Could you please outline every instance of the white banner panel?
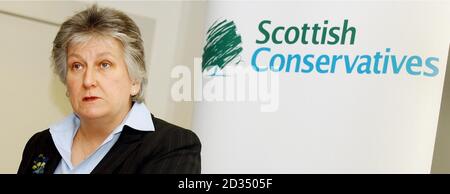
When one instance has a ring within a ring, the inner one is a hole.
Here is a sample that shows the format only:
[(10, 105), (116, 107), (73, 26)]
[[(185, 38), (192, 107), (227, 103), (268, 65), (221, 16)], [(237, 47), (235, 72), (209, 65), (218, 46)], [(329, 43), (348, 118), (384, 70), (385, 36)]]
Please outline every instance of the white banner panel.
[[(431, 164), (450, 39), (450, 3), (416, 2), (237, 2), (209, 2), (205, 46), (202, 63), (203, 73), (201, 91), (196, 91), (193, 127), (199, 135), (203, 144), (202, 153), (202, 173), (430, 173)], [(236, 70), (247, 74), (241, 74), (226, 71)], [(247, 82), (239, 82), (240, 77)], [(252, 81), (251, 76), (258, 76)]]

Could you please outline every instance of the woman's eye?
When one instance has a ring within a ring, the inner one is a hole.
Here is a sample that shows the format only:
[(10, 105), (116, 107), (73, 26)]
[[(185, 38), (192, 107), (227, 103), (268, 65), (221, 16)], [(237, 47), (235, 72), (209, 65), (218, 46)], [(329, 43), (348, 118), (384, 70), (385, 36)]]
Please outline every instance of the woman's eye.
[(72, 65), (72, 69), (76, 70), (77, 71), (82, 69), (82, 65), (78, 63), (76, 63)]
[(106, 69), (110, 68), (111, 65), (108, 63), (101, 63), (101, 68)]

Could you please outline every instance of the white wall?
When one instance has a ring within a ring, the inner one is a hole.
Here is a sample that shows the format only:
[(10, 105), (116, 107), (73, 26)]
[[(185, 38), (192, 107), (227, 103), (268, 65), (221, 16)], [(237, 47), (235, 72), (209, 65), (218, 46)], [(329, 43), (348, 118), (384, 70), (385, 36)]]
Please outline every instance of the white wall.
[(2, 29), (0, 33), (0, 40), (1, 44), (0, 49), (1, 60), (0, 65), (1, 69), (0, 74), (1, 102), (0, 100), (0, 116), (3, 126), (0, 130), (0, 163), (0, 173), (14, 173), (17, 169), (23, 148), (26, 142), (31, 135), (36, 132), (44, 129), (51, 123), (62, 118), (66, 114), (70, 111), (70, 107), (65, 102), (64, 87), (52, 73), (49, 64), (49, 54), (51, 49), (52, 35), (57, 32), (57, 27), (49, 25), (26, 20), (8, 15), (0, 14), (0, 24), (11, 27)]
[[(440, 61), (437, 65), (441, 72), (435, 77), (430, 78), (408, 75), (404, 69), (400, 73), (370, 74), (348, 73), (344, 64), (336, 64), (336, 73), (319, 73), (314, 70), (310, 73), (300, 73), (282, 71), (277, 73), (257, 72), (250, 69), (251, 74), (279, 79), (279, 87), (260, 80), (258, 84), (249, 82), (238, 82), (245, 88), (259, 90), (259, 102), (244, 94), (243, 101), (225, 102), (219, 100), (197, 103), (194, 109), (194, 125), (202, 142), (202, 173), (430, 173), (443, 84), (445, 73), (450, 30), (450, 20), (449, 4), (438, 3), (408, 2), (257, 2), (257, 9), (252, 2), (209, 2), (207, 18), (208, 26), (225, 18), (233, 21), (242, 39), (243, 50), (240, 54), (240, 64), (226, 66), (231, 70), (237, 66), (250, 67), (251, 63), (266, 67), (272, 64), (288, 67), (288, 55), (345, 55), (354, 56), (371, 55), (380, 51), (385, 57), (384, 48), (392, 48), (392, 52), (398, 57), (416, 55), (423, 57), (437, 56)], [(265, 44), (254, 43), (264, 38), (258, 30), (262, 20), (271, 20), (273, 24), (263, 27), (270, 32), (278, 26), (286, 27), (317, 23), (328, 20), (330, 25), (341, 25), (345, 18), (357, 31), (355, 45), (276, 44), (271, 41)], [(247, 80), (247, 75), (224, 72), (228, 76), (205, 78), (203, 84), (225, 83), (219, 96), (234, 96), (239, 90), (232, 81)], [(279, 101), (279, 107), (273, 112), (262, 112), (263, 105), (270, 104), (260, 95), (266, 91), (260, 88), (267, 88)], [(266, 52), (255, 57), (256, 49), (266, 47), (272, 49), (270, 53)], [(283, 60), (274, 56), (285, 56)]]
[[(0, 86), (2, 90), (0, 116), (3, 126), (0, 130), (0, 151), (1, 157), (0, 173), (15, 173), (21, 158), (22, 151), (26, 142), (35, 132), (43, 130), (72, 111), (65, 95), (65, 87), (52, 72), (49, 60), (52, 42), (59, 27), (57, 26), (74, 13), (87, 7), (91, 2), (78, 1), (72, 2), (0, 2), (0, 23), (9, 27), (0, 31), (0, 53), (1, 57)], [(173, 1), (169, 2), (155, 1), (140, 1), (138, 2), (99, 2), (99, 6), (106, 6), (119, 9), (129, 14), (139, 25), (143, 34), (147, 65), (149, 66), (149, 84), (146, 90), (147, 94), (146, 99), (147, 105), (156, 116), (183, 127), (190, 128), (191, 124), (192, 102), (172, 102), (170, 95), (171, 84), (175, 81), (170, 76), (171, 69), (176, 65), (185, 65), (192, 68), (194, 57), (201, 57), (203, 21), (205, 10), (205, 2), (187, 2)]]

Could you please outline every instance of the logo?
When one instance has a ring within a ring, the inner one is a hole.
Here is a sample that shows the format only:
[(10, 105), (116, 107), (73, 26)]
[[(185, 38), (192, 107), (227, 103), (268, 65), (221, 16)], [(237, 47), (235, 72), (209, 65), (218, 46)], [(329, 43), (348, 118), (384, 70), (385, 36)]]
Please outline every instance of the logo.
[(48, 161), (48, 158), (43, 155), (44, 154), (39, 154), (35, 159), (33, 162), (32, 171), (33, 174), (44, 174), (44, 172), (45, 166)]
[(175, 101), (188, 101), (231, 102), (249, 102), (260, 103), (260, 108), (261, 112), (273, 112), (278, 110), (279, 102), (279, 81), (277, 73), (261, 73), (253, 71), (247, 63), (243, 50), (241, 33), (238, 32), (237, 27), (233, 20), (228, 19), (216, 19), (206, 32), (206, 39), (202, 57), (194, 58), (194, 67), (192, 72), (187, 66), (179, 65), (172, 69), (171, 77), (179, 79), (172, 85), (171, 92), (172, 99)]
[[(389, 45), (385, 49), (366, 52), (361, 49), (362, 53), (347, 53), (346, 49), (356, 46), (357, 26), (353, 26), (348, 19), (343, 20), (340, 24), (330, 20), (325, 19), (322, 23), (301, 23), (298, 25), (286, 25), (282, 22), (273, 22), (270, 20), (264, 20), (259, 23), (258, 28), (260, 34), (255, 42), (261, 46), (255, 50), (251, 58), (251, 64), (253, 69), (257, 72), (275, 72), (305, 74), (333, 74), (337, 73), (367, 75), (407, 74), (414, 76), (418, 76), (433, 77), (439, 74), (439, 70), (438, 66), (439, 58), (435, 56), (421, 56), (416, 53), (412, 54), (404, 54), (396, 52)], [(311, 48), (321, 46), (327, 48), (317, 52), (313, 53), (303, 48)], [(342, 50), (333, 54), (327, 53), (334, 48), (342, 48)]]
[(235, 24), (233, 21), (223, 20), (219, 22), (217, 21), (213, 23), (207, 32), (207, 38), (206, 43), (202, 57), (202, 72), (208, 71), (207, 72), (211, 71), (210, 76), (221, 76), (217, 73), (221, 70), (227, 65), (231, 63), (237, 64), (241, 61), (240, 59), (240, 55), (243, 49), (241, 46), (242, 41), (241, 36), (237, 33), (237, 29)]

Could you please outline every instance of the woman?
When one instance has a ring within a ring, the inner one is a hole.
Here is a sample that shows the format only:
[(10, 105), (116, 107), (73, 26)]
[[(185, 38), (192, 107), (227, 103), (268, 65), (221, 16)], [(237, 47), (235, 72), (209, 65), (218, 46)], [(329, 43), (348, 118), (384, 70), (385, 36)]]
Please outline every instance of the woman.
[(99, 8), (95, 5), (75, 15), (63, 23), (53, 42), (52, 59), (54, 69), (67, 88), (67, 94), (74, 113), (48, 129), (33, 135), (26, 145), (18, 172), (19, 174), (66, 173), (200, 173), (200, 155), (201, 145), (197, 136), (192, 132), (166, 122), (153, 116), (146, 107), (144, 103), (144, 92), (147, 82), (143, 45), (139, 29), (129, 17), (120, 11), (106, 8)]

